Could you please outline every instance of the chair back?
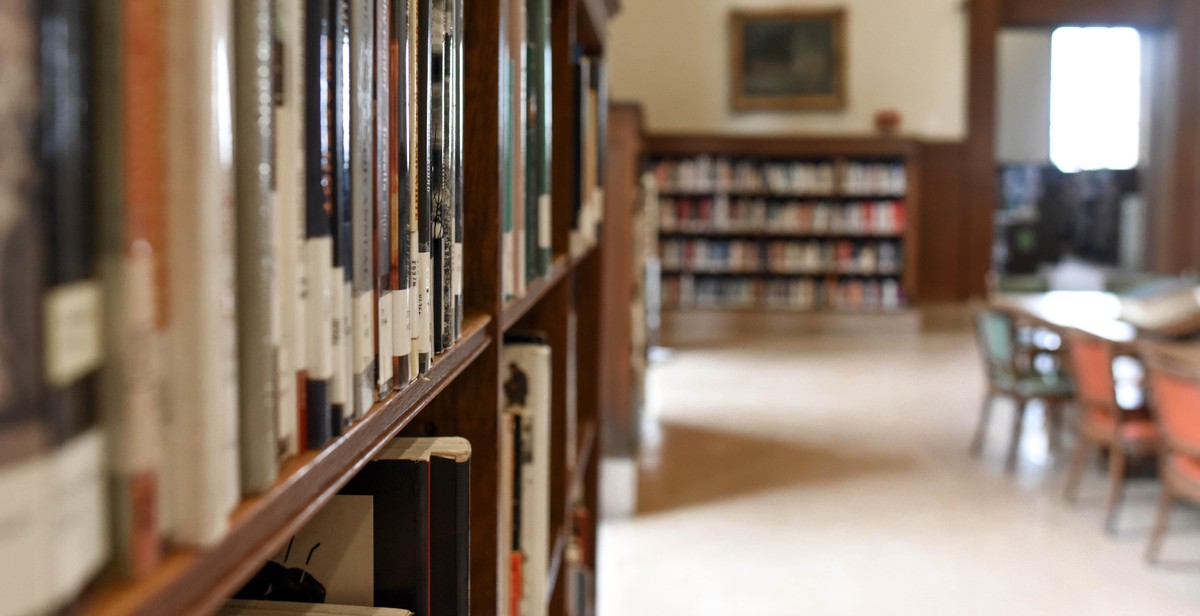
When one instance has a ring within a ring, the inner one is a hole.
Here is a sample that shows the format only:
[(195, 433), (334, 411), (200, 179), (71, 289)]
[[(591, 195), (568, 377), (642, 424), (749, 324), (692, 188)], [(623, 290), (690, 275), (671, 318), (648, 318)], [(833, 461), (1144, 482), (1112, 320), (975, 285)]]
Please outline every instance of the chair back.
[(977, 310), (975, 316), (976, 334), (989, 376), (997, 376), (1001, 375), (1014, 376), (1015, 347), (1015, 329), (1010, 315), (1002, 312), (985, 308)]
[(1101, 415), (1097, 419), (1108, 418), (1114, 421), (1119, 421), (1121, 415), (1115, 399), (1116, 389), (1113, 373), (1113, 354), (1111, 345), (1105, 340), (1078, 331), (1070, 337), (1069, 350), (1076, 390), (1076, 399), (1088, 413)]
[(1145, 352), (1149, 372), (1149, 380), (1155, 403), (1155, 411), (1163, 441), (1171, 453), (1179, 453), (1200, 458), (1200, 374), (1194, 370), (1190, 371), (1176, 362), (1154, 351)]

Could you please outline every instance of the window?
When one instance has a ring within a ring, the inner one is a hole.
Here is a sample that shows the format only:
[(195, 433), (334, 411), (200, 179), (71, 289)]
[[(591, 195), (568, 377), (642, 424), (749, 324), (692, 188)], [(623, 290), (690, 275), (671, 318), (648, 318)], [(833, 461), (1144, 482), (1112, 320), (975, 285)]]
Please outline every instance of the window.
[(1080, 27), (1062, 27), (1053, 31), (1051, 43), (1051, 96), (1050, 159), (1063, 172), (1103, 169), (1131, 169), (1137, 165), (1139, 152), (1141, 86), (1141, 51), (1139, 34), (1134, 28)]

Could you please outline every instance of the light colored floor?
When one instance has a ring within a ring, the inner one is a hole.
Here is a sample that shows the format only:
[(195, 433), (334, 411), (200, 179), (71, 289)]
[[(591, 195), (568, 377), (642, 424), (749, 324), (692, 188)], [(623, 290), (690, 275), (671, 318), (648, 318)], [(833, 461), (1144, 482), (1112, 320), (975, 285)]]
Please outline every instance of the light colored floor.
[(980, 461), (967, 457), (966, 448), (983, 392), (976, 351), (969, 334), (835, 336), (743, 341), (735, 346), (678, 350), (650, 376), (651, 446), (640, 473), (639, 515), (605, 522), (600, 533), (598, 602), (600, 615), (996, 614), (1015, 615), (1118, 614), (1200, 614), (1200, 512), (1178, 507), (1162, 565), (1148, 568), (1140, 559), (1158, 490), (1151, 480), (1132, 482), (1117, 538), (1101, 533), (1103, 476), (1097, 466), (1085, 480), (1080, 503), (1068, 506), (1059, 499), (1066, 459), (1048, 460), (1038, 421), (1029, 426), (1022, 467), (1015, 481), (1000, 470), (1012, 406), (1002, 402), (994, 412), (992, 436)]

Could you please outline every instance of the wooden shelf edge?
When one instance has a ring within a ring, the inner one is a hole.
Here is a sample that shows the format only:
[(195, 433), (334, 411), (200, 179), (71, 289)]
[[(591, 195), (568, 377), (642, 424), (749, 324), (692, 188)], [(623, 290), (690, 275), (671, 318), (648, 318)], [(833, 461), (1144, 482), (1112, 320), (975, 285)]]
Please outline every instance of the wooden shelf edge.
[(594, 244), (586, 248), (578, 254), (571, 257), (572, 267), (576, 269), (579, 267), (581, 263), (593, 255), (597, 253), (597, 244)]
[(243, 585), (279, 547), (336, 494), (339, 489), (492, 343), (487, 327), (492, 317), (479, 315), (465, 319), (462, 338), (449, 350), (437, 358), (428, 373), (380, 403), (344, 435), (321, 450), (303, 454), (285, 463), (279, 482), (267, 493), (244, 500), (234, 513), (230, 529), (221, 541), (207, 549), (175, 549), (154, 572), (136, 581), (123, 581), (101, 586), (85, 605), (84, 614), (111, 615), (203, 614), (212, 612)]
[(900, 308), (889, 309), (800, 309), (757, 307), (680, 307), (666, 306), (662, 310), (664, 316), (691, 313), (726, 313), (756, 315), (804, 315), (828, 317), (886, 317), (911, 316), (918, 311), (910, 304)]
[(566, 498), (564, 505), (566, 513), (561, 527), (557, 529), (557, 535), (551, 554), (550, 564), (547, 571), (547, 590), (545, 600), (548, 604), (552, 599), (559, 576), (559, 572), (565, 559), (565, 548), (573, 530), (574, 521), (571, 512), (571, 494), (582, 490), (582, 484), (586, 477), (587, 468), (591, 462), (596, 443), (596, 428), (594, 420), (588, 420), (584, 432), (583, 444), (579, 451), (567, 483)]
[(559, 254), (554, 257), (549, 274), (541, 279), (529, 283), (526, 294), (519, 298), (513, 300), (503, 307), (500, 319), (500, 331), (506, 331), (510, 329), (526, 314), (555, 286), (565, 277), (572, 266), (571, 261), (567, 255)]
[(685, 133), (665, 132), (648, 134), (646, 140), (646, 151), (652, 156), (686, 155), (719, 152), (731, 156), (768, 156), (817, 158), (821, 159), (845, 157), (899, 157), (913, 154), (918, 143), (916, 139), (903, 136), (890, 137), (869, 134), (853, 135), (824, 135), (796, 133), (773, 136), (763, 136), (710, 133)]
[(674, 238), (713, 238), (781, 239), (814, 240), (903, 240), (906, 234), (904, 230), (893, 232), (870, 233), (850, 232), (827, 232), (779, 231), (747, 230), (743, 231), (733, 230), (709, 230), (673, 229), (660, 229), (659, 235)]

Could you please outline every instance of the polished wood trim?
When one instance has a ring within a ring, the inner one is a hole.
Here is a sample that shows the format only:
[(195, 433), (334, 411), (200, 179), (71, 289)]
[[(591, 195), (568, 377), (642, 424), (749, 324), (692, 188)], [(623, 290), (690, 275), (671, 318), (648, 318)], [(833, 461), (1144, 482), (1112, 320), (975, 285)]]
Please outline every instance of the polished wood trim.
[(918, 191), (921, 200), (920, 219), (905, 221), (908, 226), (917, 228), (919, 237), (925, 239), (920, 244), (920, 254), (907, 256), (920, 273), (917, 285), (917, 294), (921, 301), (960, 301), (968, 298), (963, 285), (961, 242), (956, 240), (964, 234), (966, 198), (964, 190), (964, 177), (966, 147), (963, 142), (929, 142), (920, 144), (920, 166), (916, 173), (921, 179)]
[(377, 452), (493, 343), (487, 331), (491, 319), (487, 315), (474, 315), (465, 320), (463, 338), (447, 352), (437, 358), (430, 372), (380, 403), (344, 435), (321, 450), (302, 454), (285, 463), (275, 486), (265, 494), (245, 499), (234, 512), (229, 531), (217, 544), (205, 549), (181, 549), (173, 551), (154, 572), (135, 582), (121, 582), (103, 585), (85, 607), (85, 614), (119, 615), (205, 614), (216, 609), (263, 565), (289, 538), (326, 504)]
[(1169, 271), (1182, 272), (1200, 267), (1200, 175), (1200, 109), (1200, 13), (1200, 0), (1178, 0), (1174, 24), (1178, 43), (1176, 79), (1178, 120), (1173, 136), (1174, 140), (1172, 185), (1171, 221), (1168, 237), (1162, 238), (1170, 247), (1167, 253)]
[(1176, 2), (1172, 0), (1003, 0), (1000, 25), (1007, 27), (1054, 27), (1062, 25), (1127, 25), (1142, 28), (1169, 28), (1174, 22), (1174, 11)]
[(986, 274), (991, 269), (995, 200), (995, 137), (997, 94), (997, 62), (996, 39), (1000, 22), (1001, 0), (971, 0), (970, 5), (968, 44), (968, 137), (966, 149), (965, 198), (963, 202), (963, 223), (959, 249), (961, 262), (959, 288), (967, 297), (982, 297), (986, 292)]

